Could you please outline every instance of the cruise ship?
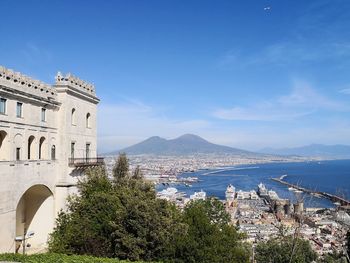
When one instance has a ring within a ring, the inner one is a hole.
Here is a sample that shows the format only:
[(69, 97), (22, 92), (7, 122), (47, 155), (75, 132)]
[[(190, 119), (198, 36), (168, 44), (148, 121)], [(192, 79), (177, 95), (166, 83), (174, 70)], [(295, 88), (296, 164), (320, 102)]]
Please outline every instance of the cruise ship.
[(190, 199), (193, 200), (205, 200), (206, 198), (206, 191), (205, 193), (202, 189), (200, 192), (196, 192), (192, 195), (190, 195)]

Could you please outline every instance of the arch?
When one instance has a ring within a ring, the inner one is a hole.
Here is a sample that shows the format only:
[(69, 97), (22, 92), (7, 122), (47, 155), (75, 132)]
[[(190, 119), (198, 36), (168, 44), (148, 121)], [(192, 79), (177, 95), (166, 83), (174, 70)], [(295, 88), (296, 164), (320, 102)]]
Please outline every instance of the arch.
[[(42, 248), (46, 246), (48, 235), (52, 230), (54, 225), (54, 197), (52, 191), (47, 186), (40, 184), (32, 186), (24, 192), (17, 204), (16, 211), (16, 237), (21, 236), (21, 237), (26, 233), (34, 232), (34, 235), (25, 242), (31, 244), (31, 250)], [(16, 247), (17, 252), (21, 247), (23, 242), (17, 242)]]
[(34, 144), (35, 146), (34, 140), (35, 142), (35, 138), (32, 134), (28, 139), (28, 157), (27, 155), (28, 160), (33, 160), (34, 158), (34, 153), (35, 149)]
[(46, 148), (46, 141), (45, 143), (46, 138), (42, 136), (39, 141), (39, 159), (45, 159), (47, 157), (46, 154), (47, 153)]
[(88, 113), (86, 115), (86, 126), (87, 128), (91, 128), (91, 126), (89, 125), (91, 125), (90, 121), (91, 117), (91, 115), (92, 114)]
[(5, 161), (9, 160), (10, 145), (9, 144), (8, 135), (6, 131), (2, 130), (0, 130), (0, 161)]
[(71, 115), (71, 123), (72, 125), (76, 125), (76, 115), (75, 117), (76, 113), (76, 109), (74, 108), (72, 108)]

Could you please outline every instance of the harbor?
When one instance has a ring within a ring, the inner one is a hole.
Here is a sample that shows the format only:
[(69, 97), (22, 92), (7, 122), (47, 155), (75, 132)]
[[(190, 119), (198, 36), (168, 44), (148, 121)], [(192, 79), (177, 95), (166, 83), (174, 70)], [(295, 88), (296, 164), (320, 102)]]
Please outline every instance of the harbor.
[(292, 189), (296, 189), (298, 191), (306, 193), (316, 197), (325, 198), (331, 200), (333, 203), (338, 204), (342, 206), (350, 206), (350, 201), (336, 195), (321, 191), (316, 191), (299, 186), (295, 184), (290, 183), (283, 180), (285, 178), (279, 177), (281, 178), (271, 178), (271, 180), (287, 186), (288, 187)]

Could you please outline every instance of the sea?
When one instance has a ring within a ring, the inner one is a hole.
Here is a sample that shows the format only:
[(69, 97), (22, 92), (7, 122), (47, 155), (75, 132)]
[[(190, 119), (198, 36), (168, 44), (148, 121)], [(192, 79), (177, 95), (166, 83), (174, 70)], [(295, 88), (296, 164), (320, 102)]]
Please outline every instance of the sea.
[[(243, 165), (207, 170), (199, 170), (195, 172), (181, 174), (180, 177), (198, 177), (199, 182), (191, 184), (191, 186), (187, 186), (183, 184), (171, 185), (179, 190), (189, 195), (202, 190), (206, 192), (208, 196), (214, 196), (220, 199), (225, 199), (225, 192), (228, 185), (231, 184), (236, 188), (236, 191), (241, 190), (245, 191), (256, 190), (259, 183), (263, 183), (270, 190), (276, 191), (279, 197), (291, 199), (293, 201), (303, 199), (306, 207), (315, 207), (330, 208), (336, 206), (329, 200), (324, 198), (320, 198), (306, 194), (301, 194), (288, 190), (288, 187), (270, 179), (283, 176), (283, 180), (309, 189), (326, 192), (340, 196), (350, 200), (350, 160), (332, 160), (330, 161), (316, 161), (285, 163), (272, 163), (248, 165)], [(158, 185), (157, 189), (161, 190), (169, 186)]]

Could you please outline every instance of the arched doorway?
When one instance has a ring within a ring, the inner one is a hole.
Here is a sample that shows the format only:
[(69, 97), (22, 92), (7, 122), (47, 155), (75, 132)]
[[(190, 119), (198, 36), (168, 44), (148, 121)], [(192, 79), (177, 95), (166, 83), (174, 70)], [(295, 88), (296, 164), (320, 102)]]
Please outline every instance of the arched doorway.
[[(49, 233), (53, 230), (54, 220), (54, 200), (52, 192), (44, 185), (34, 185), (27, 190), (22, 196), (18, 203), (16, 211), (16, 237), (23, 237), (24, 233), (31, 233), (32, 237), (26, 240), (26, 251), (31, 252), (37, 252), (45, 248), (47, 243)], [(17, 241), (16, 248), (17, 251), (23, 249), (21, 241)]]
[(28, 157), (27, 155), (28, 160), (30, 160), (35, 159), (34, 154), (34, 142), (35, 138), (34, 136), (30, 136), (28, 139)]
[(46, 151), (47, 153), (46, 148), (45, 137), (41, 137), (39, 143), (39, 159), (46, 159)]
[(9, 160), (9, 148), (8, 137), (6, 132), (2, 130), (0, 130), (0, 161), (5, 161)]

